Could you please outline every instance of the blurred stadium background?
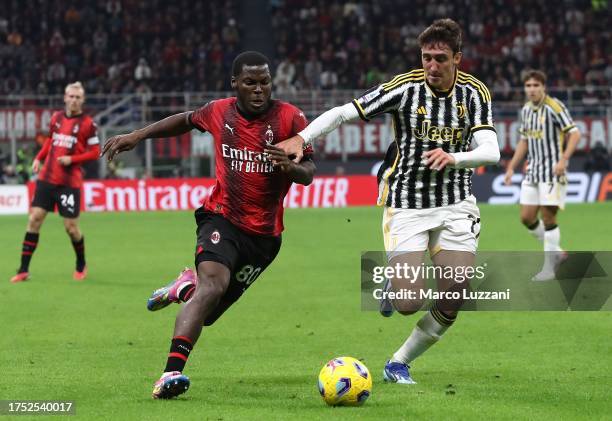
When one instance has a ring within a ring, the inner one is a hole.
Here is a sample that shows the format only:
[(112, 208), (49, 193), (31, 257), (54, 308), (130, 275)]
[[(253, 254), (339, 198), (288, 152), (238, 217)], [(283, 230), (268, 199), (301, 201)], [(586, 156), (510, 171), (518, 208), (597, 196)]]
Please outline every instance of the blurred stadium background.
[[(138, 1), (79, 1), (5, 0), (0, 19), (0, 156), (3, 182), (23, 184), (30, 179), (29, 163), (47, 134), (51, 111), (63, 108), (62, 91), (67, 82), (82, 80), (87, 92), (86, 111), (95, 115), (103, 139), (141, 126), (168, 115), (198, 107), (211, 99), (231, 95), (228, 76), (233, 58), (242, 50), (253, 49), (266, 53), (274, 62), (275, 97), (297, 104), (311, 119), (330, 107), (344, 103), (367, 88), (419, 65), (419, 52), (416, 37), (435, 17), (452, 16), (464, 29), (463, 71), (471, 72), (487, 84), (493, 94), (496, 121), (503, 157), (499, 167), (480, 171), (474, 182), (478, 199), (516, 203), (518, 190), (494, 184), (517, 142), (517, 112), (524, 101), (520, 73), (527, 68), (540, 68), (549, 75), (548, 92), (566, 102), (583, 135), (569, 170), (583, 175), (572, 177), (577, 196), (570, 191), (569, 201), (591, 201), (608, 196), (601, 190), (606, 176), (593, 178), (589, 173), (609, 170), (612, 129), (612, 87), (611, 12), (606, 0), (522, 1), (497, 0), (492, 2), (403, 0), (374, 2), (301, 0), (269, 0), (190, 2)], [(207, 135), (194, 132), (183, 137), (147, 142), (109, 168), (104, 161), (87, 165), (87, 179), (139, 179), (213, 176), (212, 146)], [(391, 139), (389, 122), (381, 119), (369, 125), (348, 124), (316, 145), (319, 175), (343, 176), (371, 174)], [(354, 190), (349, 179), (349, 204), (368, 204), (350, 198)]]

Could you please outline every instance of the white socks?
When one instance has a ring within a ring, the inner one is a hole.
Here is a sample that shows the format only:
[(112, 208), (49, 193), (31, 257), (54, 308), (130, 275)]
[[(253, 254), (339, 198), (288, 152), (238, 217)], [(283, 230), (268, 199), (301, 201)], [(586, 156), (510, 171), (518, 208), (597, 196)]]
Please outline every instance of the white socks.
[(560, 247), (560, 231), (557, 225), (555, 228), (544, 232), (544, 262), (542, 270), (545, 274), (554, 274), (558, 260), (558, 255), (562, 250)]
[[(411, 334), (402, 346), (396, 351), (391, 359), (392, 362), (399, 362), (408, 364), (423, 353), (439, 340), (444, 333), (454, 321), (454, 319), (450, 319), (445, 316), (436, 309), (432, 308), (418, 321)], [(442, 316), (445, 324), (442, 324), (434, 318), (432, 312), (438, 317)]]
[(560, 247), (560, 229), (556, 225), (554, 229), (546, 230), (544, 233), (544, 252), (554, 252), (563, 251)]

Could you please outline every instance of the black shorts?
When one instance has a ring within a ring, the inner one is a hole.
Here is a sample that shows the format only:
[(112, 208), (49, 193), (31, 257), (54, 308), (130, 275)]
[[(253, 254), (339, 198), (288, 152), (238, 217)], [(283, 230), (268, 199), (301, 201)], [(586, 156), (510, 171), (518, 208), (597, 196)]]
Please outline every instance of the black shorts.
[(225, 265), (230, 271), (230, 280), (228, 288), (217, 307), (206, 319), (204, 325), (211, 325), (251, 286), (258, 277), (270, 264), (279, 252), (282, 240), (280, 236), (262, 236), (248, 234), (237, 227), (223, 216), (209, 212), (203, 208), (198, 208), (195, 213), (195, 217), (197, 225), (197, 240), (195, 262), (196, 268), (202, 261), (213, 261)]
[(53, 184), (38, 180), (36, 183), (35, 193), (31, 205), (33, 207), (39, 207), (53, 213), (56, 205), (61, 216), (65, 218), (77, 218), (80, 213), (80, 189), (67, 186)]

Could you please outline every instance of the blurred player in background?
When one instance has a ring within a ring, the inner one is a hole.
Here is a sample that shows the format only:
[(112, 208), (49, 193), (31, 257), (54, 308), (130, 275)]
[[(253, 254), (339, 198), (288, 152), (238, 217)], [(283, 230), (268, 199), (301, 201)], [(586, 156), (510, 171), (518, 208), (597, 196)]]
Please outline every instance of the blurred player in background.
[(56, 206), (60, 214), (64, 219), (64, 226), (72, 242), (76, 257), (76, 266), (73, 276), (74, 280), (85, 280), (87, 273), (84, 238), (79, 226), (80, 202), (80, 190), (83, 178), (82, 163), (98, 159), (100, 151), (96, 125), (90, 116), (82, 112), (85, 99), (84, 89), (80, 81), (66, 85), (64, 98), (65, 110), (54, 113), (51, 118), (49, 136), (32, 164), (32, 171), (39, 174), (31, 207), (21, 254), (21, 264), (15, 276), (10, 279), (14, 283), (25, 281), (29, 278), (29, 267), (30, 261), (39, 241), (39, 232), (48, 212), (53, 212)]
[[(385, 113), (391, 114), (395, 136), (380, 172), (378, 204), (384, 206), (383, 233), (390, 266), (401, 265), (420, 266), (428, 249), (435, 265), (445, 267), (473, 266), (480, 229), (480, 213), (471, 190), (471, 168), (498, 162), (500, 154), (493, 122), (491, 96), (485, 85), (474, 77), (458, 70), (461, 59), (461, 27), (450, 18), (436, 21), (418, 37), (423, 68), (399, 75), (389, 81), (371, 89), (352, 102), (325, 112), (296, 136), (278, 145), (288, 153), (300, 157), (303, 146), (337, 128), (340, 124), (360, 118), (365, 121)], [(436, 342), (454, 322), (461, 303), (436, 300), (430, 309), (419, 321), (409, 337), (386, 364), (383, 375), (385, 381), (406, 384), (414, 383), (409, 373), (409, 364)], [(392, 308), (383, 302), (380, 311), (389, 316), (393, 308), (406, 315), (415, 313), (423, 306), (422, 300), (394, 300)], [(416, 279), (413, 285), (408, 279), (395, 277), (386, 286), (393, 290), (418, 290), (424, 287), (423, 279)], [(450, 279), (438, 279), (438, 290), (446, 291), (464, 287)]]
[[(545, 281), (554, 279), (556, 269), (566, 256), (560, 246), (560, 230), (557, 224), (556, 215), (559, 208), (564, 208), (567, 187), (566, 172), (569, 161), (580, 138), (580, 133), (563, 103), (557, 99), (547, 95), (545, 90), (546, 76), (543, 72), (536, 70), (529, 70), (523, 78), (525, 91), (528, 101), (520, 111), (520, 138), (512, 159), (508, 166), (505, 177), (505, 183), (509, 186), (516, 167), (528, 153), (528, 166), (526, 175), (521, 185), (520, 202), (521, 206), (520, 217), (529, 232), (543, 244), (545, 253), (544, 264), (541, 271), (533, 277), (533, 281)], [(567, 137), (567, 143), (564, 149), (564, 141)]]
[(258, 52), (243, 52), (233, 62), (231, 84), (236, 93), (236, 97), (215, 100), (194, 111), (177, 114), (129, 134), (113, 137), (105, 144), (103, 152), (111, 159), (119, 152), (131, 149), (139, 142), (147, 138), (170, 137), (196, 129), (211, 132), (215, 143), (217, 182), (211, 195), (195, 213), (197, 228), (197, 241), (195, 261), (197, 275), (186, 268), (176, 280), (154, 292), (148, 303), (149, 310), (158, 310), (173, 302), (187, 302), (178, 314), (165, 370), (154, 386), (153, 397), (167, 399), (185, 392), (189, 386), (189, 380), (182, 372), (190, 353), (199, 337), (203, 326), (210, 326), (239, 298), (275, 258), (280, 248), (283, 228), (283, 199), (293, 182), (306, 185), (311, 183), (316, 168), (311, 159), (311, 149), (304, 151), (305, 159), (299, 164), (294, 163), (282, 150), (273, 145), (279, 141), (295, 135), (307, 125), (304, 114), (291, 104), (271, 99), (272, 82), (268, 59)]

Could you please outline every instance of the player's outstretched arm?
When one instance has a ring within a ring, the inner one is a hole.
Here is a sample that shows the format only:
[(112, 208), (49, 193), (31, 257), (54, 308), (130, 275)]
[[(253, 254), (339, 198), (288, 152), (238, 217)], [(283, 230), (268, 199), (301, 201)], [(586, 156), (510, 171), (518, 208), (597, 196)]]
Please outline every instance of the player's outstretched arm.
[(277, 144), (288, 156), (295, 156), (292, 162), (297, 163), (302, 159), (304, 147), (319, 137), (325, 135), (334, 130), (344, 122), (355, 120), (359, 118), (358, 111), (352, 103), (348, 103), (342, 106), (335, 107), (323, 113), (309, 124), (306, 128), (296, 135)]
[(527, 141), (525, 138), (521, 137), (516, 147), (515, 151), (511, 160), (507, 167), (505, 175), (504, 181), (506, 185), (510, 185), (512, 176), (517, 165), (523, 160), (527, 153), (528, 149)]
[(143, 128), (134, 131), (130, 133), (114, 136), (107, 140), (103, 147), (102, 154), (107, 156), (109, 162), (119, 153), (133, 149), (140, 141), (149, 138), (159, 138), (176, 136), (188, 132), (194, 128), (189, 118), (191, 112), (185, 112), (170, 116)]
[(290, 181), (304, 185), (308, 185), (312, 182), (316, 168), (315, 164), (310, 160), (306, 160), (297, 164), (291, 160), (286, 152), (275, 145), (267, 145), (264, 152), (267, 153), (274, 166), (287, 175)]

